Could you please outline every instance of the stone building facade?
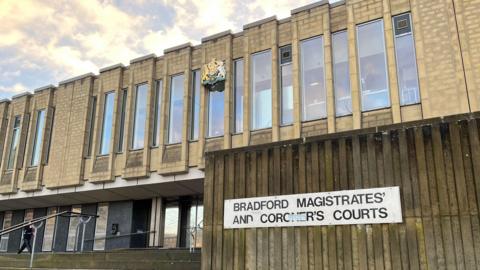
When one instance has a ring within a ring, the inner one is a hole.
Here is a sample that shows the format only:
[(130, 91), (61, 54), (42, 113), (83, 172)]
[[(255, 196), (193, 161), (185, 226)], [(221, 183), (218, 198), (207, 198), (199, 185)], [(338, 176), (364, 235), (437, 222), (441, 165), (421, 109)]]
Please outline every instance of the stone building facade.
[[(187, 246), (191, 243), (187, 231), (201, 220), (205, 152), (242, 147), (458, 114), (480, 111), (480, 0), (348, 0), (329, 4), (323, 1), (292, 10), (291, 17), (279, 20), (273, 17), (244, 25), (243, 31), (236, 33), (228, 31), (203, 38), (198, 45), (185, 44), (165, 50), (162, 56), (148, 55), (132, 60), (128, 66), (119, 64), (101, 69), (97, 75), (90, 73), (37, 89), (32, 93), (21, 94), (0, 102), (0, 148), (2, 159), (0, 167), (0, 226), (4, 228), (32, 217), (68, 209), (99, 214), (104, 217), (87, 225), (87, 240), (92, 240), (89, 249), (111, 249), (121, 247), (166, 246)], [(46, 227), (39, 250), (71, 251), (77, 220), (58, 220)], [(227, 76), (223, 93), (212, 93), (199, 84), (197, 71), (214, 58), (225, 61)], [(1, 238), (0, 251), (13, 251), (19, 243), (20, 235), (12, 235)], [(109, 237), (112, 224), (120, 225), (120, 231)]]

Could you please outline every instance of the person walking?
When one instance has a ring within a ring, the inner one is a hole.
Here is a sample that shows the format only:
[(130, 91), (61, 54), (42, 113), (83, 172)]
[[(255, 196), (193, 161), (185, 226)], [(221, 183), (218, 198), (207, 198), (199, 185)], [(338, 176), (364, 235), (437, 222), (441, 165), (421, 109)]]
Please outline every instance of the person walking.
[(32, 237), (34, 233), (34, 230), (31, 224), (30, 224), (25, 227), (24, 226), (23, 237), (23, 243), (21, 247), (18, 252), (18, 254), (22, 253), (25, 248), (28, 248), (28, 250), (31, 254), (32, 250), (32, 247), (30, 242)]

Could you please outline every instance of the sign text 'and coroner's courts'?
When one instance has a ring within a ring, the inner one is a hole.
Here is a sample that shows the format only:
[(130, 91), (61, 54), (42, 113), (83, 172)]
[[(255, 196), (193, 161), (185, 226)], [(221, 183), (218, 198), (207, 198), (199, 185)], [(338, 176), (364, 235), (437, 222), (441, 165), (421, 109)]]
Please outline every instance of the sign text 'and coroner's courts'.
[(363, 189), (288, 195), (225, 200), (224, 209), (224, 228), (228, 229), (241, 228), (270, 227), (307, 226), (332, 225), (363, 224), (402, 223), (402, 215), (399, 186), (379, 188)]

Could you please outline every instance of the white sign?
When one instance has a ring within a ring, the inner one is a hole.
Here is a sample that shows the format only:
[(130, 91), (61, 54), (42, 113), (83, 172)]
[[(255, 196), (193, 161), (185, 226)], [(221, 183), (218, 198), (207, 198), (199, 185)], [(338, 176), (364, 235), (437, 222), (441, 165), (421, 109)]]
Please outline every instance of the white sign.
[(308, 226), (331, 225), (362, 224), (395, 223), (402, 223), (402, 214), (399, 187), (380, 188), (349, 190), (330, 192), (300, 194), (225, 200), (224, 209), (224, 228), (228, 229), (239, 228), (273, 227)]

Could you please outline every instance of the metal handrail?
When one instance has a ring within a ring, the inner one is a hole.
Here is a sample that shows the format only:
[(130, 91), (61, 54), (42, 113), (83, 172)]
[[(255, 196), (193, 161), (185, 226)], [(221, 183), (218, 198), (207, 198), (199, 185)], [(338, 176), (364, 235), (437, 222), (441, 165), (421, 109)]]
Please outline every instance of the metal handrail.
[(64, 211), (62, 212), (45, 216), (26, 221), (23, 222), (12, 226), (8, 228), (4, 229), (0, 231), (0, 237), (3, 235), (11, 233), (18, 230), (22, 229), (27, 226), (35, 224), (46, 220), (52, 218), (59, 216), (66, 217), (75, 217), (79, 216), (92, 217), (99, 217), (96, 215), (86, 214), (69, 211)]
[[(85, 232), (85, 224), (93, 217), (96, 218), (100, 216), (96, 215), (86, 214), (69, 211), (64, 211), (62, 212), (45, 216), (22, 222), (22, 223), (14, 225), (8, 228), (4, 229), (0, 231), (0, 236), (5, 235), (24, 228), (28, 226), (33, 226), (35, 230), (33, 242), (33, 246), (30, 251), (31, 252), (30, 257), (29, 268), (32, 269), (35, 251), (35, 247), (37, 236), (37, 230), (44, 225), (45, 221), (52, 218), (59, 216), (66, 217), (87, 217), (88, 221), (82, 222), (81, 223), (83, 226), (83, 232)], [(79, 226), (77, 224), (77, 234), (75, 238), (75, 246), (77, 243)], [(81, 247), (83, 252), (83, 242), (84, 234), (82, 237), (82, 243)]]

